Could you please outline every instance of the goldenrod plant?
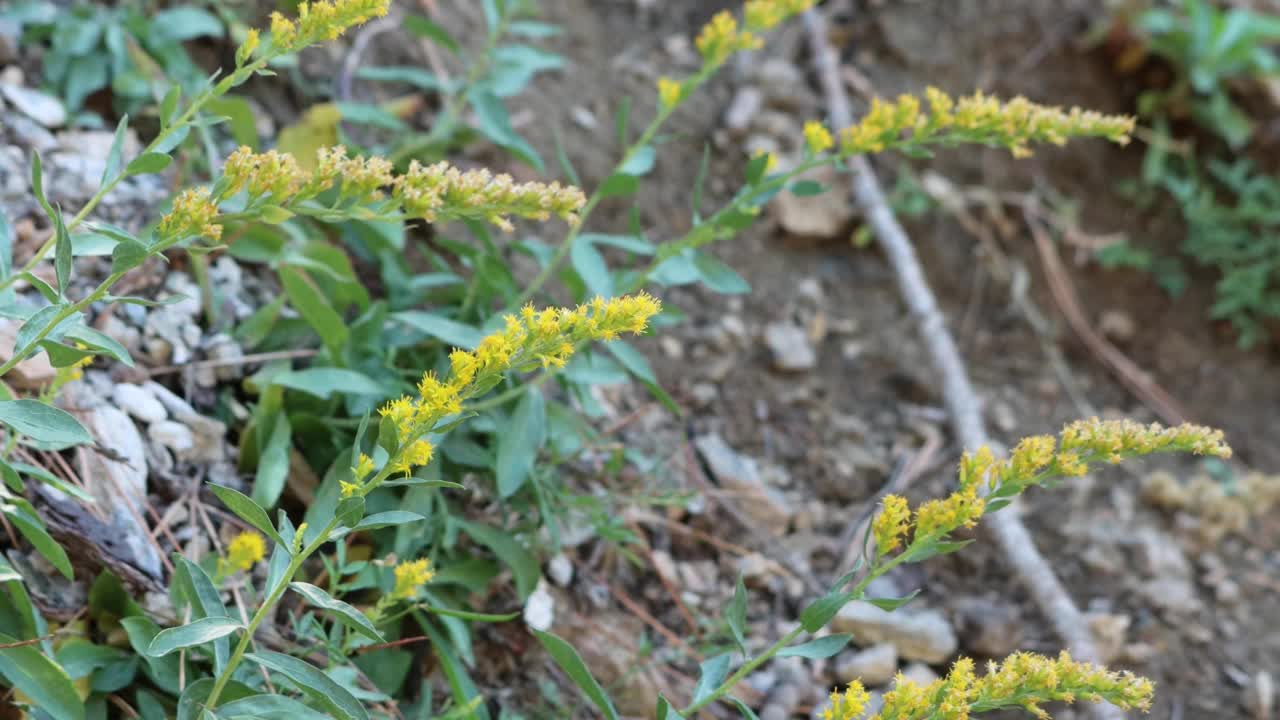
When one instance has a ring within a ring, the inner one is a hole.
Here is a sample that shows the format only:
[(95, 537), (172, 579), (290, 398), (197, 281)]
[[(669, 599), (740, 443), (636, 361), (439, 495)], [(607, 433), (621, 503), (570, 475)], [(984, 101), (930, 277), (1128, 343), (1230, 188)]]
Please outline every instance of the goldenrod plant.
[[(305, 160), (280, 150), (234, 149), (203, 184), (178, 189), (170, 206), (141, 236), (88, 220), (94, 208), (124, 177), (162, 171), (211, 103), (283, 58), (387, 13), (389, 0), (317, 0), (271, 18), (269, 31), (246, 30), (230, 72), (183, 103), (176, 88), (158, 104), (159, 129), (140, 156), (121, 158), (127, 119), (121, 122), (102, 188), (69, 219), (45, 200), (39, 156), (33, 158), (32, 188), (56, 232), (18, 272), (0, 262), (0, 291), (25, 280), (49, 303), (25, 312), (17, 349), (0, 374), (41, 350), (69, 379), (97, 354), (130, 364), (129, 352), (85, 323), (85, 311), (100, 301), (128, 302), (109, 293), (127, 272), (177, 249), (199, 256), (224, 251), (242, 262), (269, 265), (283, 292), (233, 330), (247, 348), (273, 349), (309, 342), (316, 351), (307, 368), (271, 361), (244, 383), (256, 400), (240, 433), (242, 471), (253, 480), (249, 492), (212, 484), (209, 489), (244, 526), (219, 557), (175, 557), (170, 589), (175, 621), (162, 628), (106, 573), (93, 586), (94, 619), (138, 655), (120, 677), (95, 678), (95, 687), (119, 689), (141, 676), (150, 684), (135, 695), (147, 712), (201, 720), (285, 716), (355, 719), (396, 714), (379, 706), (405, 684), (407, 664), (393, 652), (410, 620), (430, 647), (450, 689), (443, 717), (488, 717), (472, 675), (471, 622), (506, 622), (517, 616), (475, 612), (469, 601), (508, 569), (519, 602), (535, 591), (542, 568), (527, 540), (543, 531), (554, 539), (564, 507), (597, 501), (573, 495), (542, 468), (583, 452), (592, 438), (593, 383), (634, 377), (668, 403), (643, 355), (624, 342), (665, 321), (659, 287), (698, 281), (720, 291), (742, 291), (745, 283), (703, 248), (741, 232), (777, 192), (821, 192), (800, 174), (863, 154), (983, 143), (1026, 155), (1033, 145), (1090, 137), (1125, 143), (1133, 120), (975, 94), (956, 99), (938, 90), (874, 103), (859, 123), (836, 129), (814, 119), (803, 127), (804, 157), (783, 171), (767, 153), (748, 161), (742, 189), (707, 217), (695, 199), (691, 231), (666, 242), (587, 231), (595, 209), (605, 199), (630, 195), (653, 165), (663, 124), (737, 52), (760, 48), (767, 31), (814, 4), (814, 0), (749, 0), (741, 16), (720, 12), (696, 36), (701, 67), (686, 78), (659, 78), (655, 118), (633, 139), (627, 110), (619, 114), (623, 157), (602, 184), (587, 194), (567, 158), (562, 163), (570, 184), (535, 182), (410, 156), (392, 158), (327, 143)], [(889, 496), (871, 527), (863, 563), (805, 609), (796, 628), (761, 653), (749, 655), (744, 641), (745, 589), (740, 585), (725, 616), (741, 652), (706, 660), (694, 696), (681, 706), (656, 698), (657, 718), (692, 717), (717, 702), (754, 714), (732, 692), (742, 679), (780, 653), (823, 658), (839, 650), (849, 637), (800, 638), (820, 632), (845, 603), (863, 599), (892, 610), (910, 598), (866, 598), (870, 582), (896, 567), (961, 549), (968, 541), (951, 538), (1033, 486), (1086, 472), (1091, 465), (1167, 451), (1227, 456), (1220, 434), (1191, 425), (1172, 429), (1091, 420), (1019, 444), (1007, 460), (979, 447), (961, 461), (957, 492), (913, 508), (904, 498)], [(966, 659), (931, 687), (899, 681), (877, 718), (963, 717), (1005, 706), (1037, 711), (1044, 701), (1077, 699), (1144, 708), (1152, 688), (1140, 679), (1059, 659), (1017, 654), (981, 673)], [(54, 450), (92, 441), (73, 416), (52, 406), (45, 398), (0, 400), (0, 422), (8, 427), (2, 512), (62, 573), (72, 576), (70, 561), (15, 490), (24, 475), (47, 479), (8, 456), (19, 441)], [(39, 615), (19, 651), (31, 672), (16, 672), (0, 652), (0, 673), (43, 713), (72, 720), (105, 710), (104, 689), (82, 694), (39, 640)], [(71, 299), (71, 233), (81, 228), (115, 241), (109, 276), (77, 299)], [(603, 716), (617, 718), (613, 704), (573, 648), (554, 634), (534, 631), (539, 641)], [(320, 486), (300, 522), (278, 507), (292, 461), (322, 468)], [(560, 244), (494, 239), (489, 230), (556, 219), (568, 224)], [(464, 488), (505, 508), (502, 526), (477, 521), (450, 492)], [(854, 678), (834, 699), (828, 717), (855, 718), (866, 710), (867, 694)], [(536, 31), (510, 20), (506, 2), (485, 2), (492, 24), (488, 47), (506, 30)], [(282, 600), (290, 589), (299, 597), (287, 633), (258, 636), (263, 624), (280, 622)], [(376, 268), (386, 292), (375, 298), (353, 269), (356, 260)], [(512, 251), (531, 257), (540, 266), (526, 284), (511, 267)], [(638, 259), (628, 267), (610, 268), (600, 248), (612, 248)], [(52, 252), (57, 288), (31, 272)], [(605, 506), (596, 506), (601, 527), (622, 538)], [(426, 224), (437, 232), (429, 245), (409, 231)], [(541, 389), (552, 378), (573, 404)], [(427, 692), (416, 717), (438, 711)], [(429, 270), (407, 264), (409, 254), (421, 257)], [(26, 594), (10, 571), (13, 593)]]

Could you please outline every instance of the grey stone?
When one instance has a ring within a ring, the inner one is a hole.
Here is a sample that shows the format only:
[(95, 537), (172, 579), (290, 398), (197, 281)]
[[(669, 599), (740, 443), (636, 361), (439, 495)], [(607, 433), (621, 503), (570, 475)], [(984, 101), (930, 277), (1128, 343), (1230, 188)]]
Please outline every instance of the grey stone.
[(195, 442), (194, 435), (191, 429), (184, 424), (169, 420), (164, 420), (152, 424), (148, 429), (148, 437), (153, 441), (171, 450), (177, 455), (182, 456), (193, 449)]
[(47, 128), (59, 127), (65, 124), (67, 120), (67, 112), (65, 107), (59, 99), (43, 92), (11, 84), (0, 85), (0, 92), (9, 103), (16, 109)]
[(930, 663), (943, 663), (957, 651), (958, 641), (954, 629), (942, 613), (932, 609), (914, 610), (902, 608), (890, 613), (867, 602), (855, 601), (842, 608), (832, 620), (831, 627), (835, 632), (850, 632), (862, 642), (893, 644), (902, 658)]
[(764, 330), (764, 341), (773, 356), (774, 366), (781, 370), (793, 372), (812, 370), (817, 364), (816, 353), (805, 331), (798, 326), (789, 322), (770, 323)]
[(118, 383), (112, 390), (112, 399), (119, 407), (130, 415), (146, 423), (152, 423), (168, 419), (168, 413), (162, 403), (149, 391), (141, 386), (128, 383)]
[(695, 441), (695, 447), (709, 467), (714, 478), (734, 499), (738, 508), (764, 531), (774, 536), (784, 535), (790, 523), (793, 512), (781, 494), (765, 485), (756, 461), (733, 450), (718, 434), (699, 436)]
[(859, 678), (866, 687), (882, 686), (892, 680), (898, 669), (898, 650), (892, 643), (881, 643), (859, 651), (840, 660), (836, 665), (837, 682), (848, 682)]

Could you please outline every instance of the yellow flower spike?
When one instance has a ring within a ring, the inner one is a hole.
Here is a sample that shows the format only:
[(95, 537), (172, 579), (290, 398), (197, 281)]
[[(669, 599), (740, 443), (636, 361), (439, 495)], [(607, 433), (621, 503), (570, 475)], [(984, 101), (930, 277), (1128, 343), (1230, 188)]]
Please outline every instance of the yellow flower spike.
[(661, 105), (665, 108), (673, 108), (679, 104), (683, 98), (683, 87), (680, 82), (664, 76), (658, 79), (657, 84), (658, 92)]
[(823, 720), (854, 720), (860, 717), (870, 700), (870, 695), (866, 690), (860, 680), (853, 680), (847, 685), (846, 689), (842, 694), (838, 689), (832, 691), (829, 696), (830, 704), (823, 712)]
[(352, 469), (353, 476), (356, 481), (362, 481), (375, 471), (375, 464), (371, 457), (361, 452), (356, 465)]
[(345, 499), (355, 496), (361, 491), (363, 487), (361, 483), (355, 482), (340, 481), (340, 492), (341, 498)]
[(958, 490), (943, 500), (931, 500), (922, 505), (916, 512), (915, 535), (917, 539), (945, 534), (962, 527), (969, 528), (974, 526), (985, 510), (985, 500), (978, 496), (976, 485)]
[(296, 52), (318, 41), (335, 39), (343, 34), (345, 30), (386, 14), (391, 0), (318, 0), (299, 3), (297, 21), (292, 21), (277, 13), (273, 13), (271, 27), (273, 48), (282, 52)]
[(1010, 470), (1015, 477), (1028, 479), (1051, 465), (1054, 459), (1056, 447), (1056, 442), (1054, 438), (1046, 435), (1029, 437), (1021, 440), (1011, 453), (1009, 461)]
[(875, 540), (878, 554), (882, 556), (894, 551), (901, 545), (910, 527), (911, 512), (907, 501), (904, 497), (897, 495), (888, 495), (883, 499), (881, 511), (876, 517), (872, 525), (872, 533)]
[(417, 592), (418, 588), (431, 580), (434, 576), (429, 559), (424, 558), (413, 561), (403, 562), (397, 565), (394, 571), (395, 584), (390, 596), (393, 600), (403, 600), (412, 598)]
[(815, 155), (820, 154), (833, 147), (834, 141), (831, 134), (821, 122), (815, 121), (807, 121), (803, 130), (803, 134), (806, 146), (810, 153)]
[(222, 226), (216, 222), (218, 211), (217, 204), (211, 200), (209, 190), (205, 188), (186, 189), (175, 198), (171, 211), (162, 217), (157, 227), (157, 232), (163, 240), (179, 241), (198, 236), (217, 241), (221, 238)]
[(236, 52), (235, 59), (237, 67), (241, 67), (249, 61), (259, 46), (260, 42), (260, 31), (256, 28), (247, 30), (244, 40)]
[(246, 571), (265, 557), (266, 548), (264, 539), (258, 533), (247, 531), (235, 536), (228, 545), (226, 561), (228, 567), (236, 571)]
[(586, 203), (586, 196), (576, 187), (534, 182), (517, 183), (508, 175), (494, 176), (486, 170), (461, 171), (445, 162), (424, 166), (414, 160), (405, 174), (394, 179), (393, 195), (403, 206), (406, 214), (432, 222), (460, 218), (482, 219), (508, 231), (513, 229), (510, 219), (511, 215), (536, 220), (545, 220), (554, 214), (572, 225), (577, 223), (578, 212)]

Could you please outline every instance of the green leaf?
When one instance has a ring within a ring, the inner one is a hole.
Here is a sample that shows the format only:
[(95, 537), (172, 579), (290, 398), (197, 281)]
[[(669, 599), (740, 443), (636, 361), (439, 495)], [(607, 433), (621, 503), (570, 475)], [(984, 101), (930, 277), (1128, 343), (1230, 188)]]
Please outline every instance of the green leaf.
[(218, 704), (217, 713), (219, 719), (248, 718), (255, 720), (327, 720), (327, 716), (292, 698), (282, 695), (261, 694)]
[(264, 651), (245, 655), (245, 657), (261, 665), (284, 675), (294, 682), (305, 693), (340, 720), (368, 720), (369, 716), (360, 703), (351, 693), (319, 670), (302, 660), (276, 652)]
[(814, 196), (826, 192), (827, 188), (820, 183), (812, 180), (801, 180), (792, 184), (789, 189), (792, 194), (801, 197)]
[(426, 517), (417, 513), (407, 511), (393, 510), (369, 515), (365, 517), (355, 526), (354, 530), (363, 531), (401, 525), (413, 522), (425, 521)]
[(735, 587), (734, 595), (724, 612), (724, 617), (737, 644), (742, 653), (746, 656), (745, 639), (744, 631), (746, 618), (747, 598), (742, 574), (739, 573)]
[(273, 526), (266, 511), (249, 497), (234, 489), (211, 483), (209, 488), (223, 503), (230, 510), (240, 518), (269, 537), (278, 545), (287, 549), (288, 545), (284, 541)]
[(68, 320), (58, 321), (58, 317), (67, 310), (67, 304), (58, 304), (41, 308), (29, 316), (19, 328), (15, 341), (15, 345), (12, 356), (24, 359), (33, 353), (39, 337), (46, 329), (52, 327), (56, 321), (59, 327), (51, 329), (45, 336), (57, 339), (58, 329), (64, 327), (68, 324)]
[(400, 20), (403, 27), (418, 36), (430, 40), (454, 53), (459, 53), (460, 49), (457, 42), (453, 40), (446, 30), (426, 18), (419, 15), (407, 15)]
[(847, 633), (821, 637), (801, 644), (784, 648), (777, 653), (777, 657), (785, 657), (796, 656), (811, 659), (823, 659), (833, 656), (845, 647), (853, 636)]
[(285, 266), (280, 268), (279, 275), (289, 301), (311, 327), (315, 330), (331, 353), (337, 356), (346, 344), (349, 336), (348, 328), (342, 316), (338, 313), (313, 280), (303, 271), (294, 267)]
[[(40, 645), (22, 645), (0, 648), (0, 672), (12, 687), (20, 691), (31, 699), (34, 705), (59, 720), (83, 720), (85, 716), (84, 705), (69, 676), (59, 665), (38, 649)], [(22, 641), (18, 638), (0, 632), (0, 644), (11, 645)]]
[(177, 6), (159, 12), (150, 21), (150, 26), (154, 28), (159, 35), (170, 40), (179, 42), (201, 37), (219, 37), (223, 35), (223, 26), (216, 16), (206, 10), (189, 6)]
[(899, 598), (881, 598), (867, 599), (866, 601), (884, 610), (891, 612), (907, 604), (918, 595), (920, 591), (916, 590), (911, 593), (907, 596)]
[(88, 444), (94, 442), (87, 430), (71, 414), (35, 400), (21, 399), (19, 400), (0, 401), (0, 422), (8, 426), (13, 430), (43, 443), (71, 445)]
[(245, 98), (227, 95), (220, 98), (215, 98), (206, 102), (205, 108), (209, 113), (227, 118), (229, 130), (233, 140), (239, 145), (247, 146), (256, 151), (260, 145), (254, 109)]
[(40, 554), (46, 559), (64, 576), (69, 580), (74, 580), (74, 571), (65, 551), (48, 533), (39, 517), (27, 501), (19, 498), (14, 500), (13, 504), (0, 505), (0, 509), (25, 538), (30, 542)]
[(55, 230), (55, 273), (60, 296), (65, 296), (69, 288), (73, 248), (72, 242), (62, 217), (60, 210), (56, 210), (53, 217)]
[(600, 711), (608, 720), (618, 720), (618, 715), (611, 700), (597, 681), (592, 675), (576, 650), (566, 641), (551, 633), (533, 630), (535, 636), (556, 663)]
[(515, 132), (511, 125), (508, 111), (498, 96), (481, 85), (476, 85), (467, 94), (467, 98), (475, 112), (481, 134), (497, 145), (507, 150), (540, 172), (544, 170), (542, 160), (531, 146)]
[(147, 650), (147, 654), (153, 657), (162, 657), (176, 650), (201, 645), (226, 636), (243, 628), (241, 623), (231, 618), (214, 616), (197, 619), (181, 626), (162, 630), (153, 638)]
[(136, 157), (127, 164), (124, 175), (131, 176), (159, 173), (169, 166), (172, 160), (171, 156), (162, 152), (148, 152)]
[(659, 694), (655, 714), (655, 720), (683, 720), (683, 718), (676, 709), (674, 709), (666, 698)]
[(586, 286), (588, 294), (608, 298), (615, 296), (613, 280), (603, 255), (595, 248), (590, 235), (580, 235), (573, 242), (570, 255), (571, 265)]
[(718, 688), (723, 682), (728, 673), (731, 660), (730, 654), (726, 653), (711, 658), (701, 663), (699, 678), (694, 690), (693, 699), (695, 703), (702, 701)]
[(303, 596), (311, 604), (334, 613), (339, 619), (354, 630), (376, 642), (386, 642), (384, 638), (364, 613), (349, 604), (334, 598), (321, 588), (304, 582), (291, 582), (288, 587)]
[(363, 373), (343, 368), (325, 367), (314, 367), (309, 369), (281, 372), (270, 377), (270, 384), (277, 385), (304, 392), (322, 398), (328, 398), (334, 393), (357, 395), (369, 395), (381, 397), (391, 394), (386, 387)]
[(521, 615), (520, 611), (504, 614), (492, 614), (467, 611), (424, 605), (420, 605), (421, 609), (434, 614), (468, 620), (484, 622), (506, 622), (515, 619)]
[(743, 718), (747, 720), (759, 720), (759, 719), (755, 712), (741, 700), (732, 696), (726, 697), (726, 700), (734, 704), (738, 709)]
[(742, 294), (750, 292), (750, 285), (735, 271), (708, 253), (702, 251), (698, 251), (693, 254), (693, 263), (700, 275), (702, 282), (713, 291), (723, 294)]
[(122, 273), (139, 266), (146, 260), (149, 254), (147, 247), (143, 243), (136, 241), (131, 242), (125, 241), (118, 241), (111, 253), (112, 260), (111, 273)]
[(159, 115), (162, 128), (167, 128), (175, 117), (177, 109), (178, 102), (181, 96), (181, 85), (175, 82), (164, 95), (159, 107)]
[(48, 355), (51, 365), (56, 368), (64, 368), (75, 364), (85, 358), (93, 357), (95, 353), (87, 350), (83, 350), (46, 339), (41, 341), (39, 345)]
[[(169, 590), (175, 594), (180, 592), (191, 605), (195, 618), (226, 618), (230, 616), (213, 581), (201, 567), (184, 557), (178, 556)], [(219, 638), (213, 642), (214, 658), (214, 673), (220, 673), (225, 668), (230, 652), (229, 639)]]
[(356, 527), (364, 517), (365, 509), (365, 501), (363, 497), (359, 496), (354, 496), (340, 500), (335, 509), (335, 516), (337, 517), (339, 526), (350, 528)]
[(126, 348), (113, 338), (93, 328), (79, 324), (69, 326), (65, 333), (64, 337), (78, 342), (91, 349), (114, 358), (129, 367), (133, 367), (134, 363)]
[(805, 631), (812, 633), (817, 631), (824, 627), (838, 611), (854, 598), (853, 592), (835, 590), (814, 601), (803, 610), (800, 619), (801, 625)]
[(652, 145), (645, 145), (636, 149), (629, 155), (624, 163), (619, 167), (618, 172), (628, 175), (638, 177), (645, 175), (654, 167), (656, 156), (656, 151)]
[(473, 539), (492, 550), (497, 557), (512, 570), (519, 597), (523, 600), (531, 594), (541, 576), (541, 569), (537, 560), (526, 547), (502, 530), (482, 524), (458, 521), (459, 526), (469, 534)]
[(59, 490), (85, 503), (95, 503), (93, 497), (78, 487), (68, 483), (61, 478), (43, 468), (20, 462), (14, 461), (6, 465), (21, 474), (35, 479)]
[(269, 438), (259, 457), (253, 489), (253, 498), (261, 507), (273, 507), (283, 491), (290, 467), (290, 454), (292, 431), (287, 416), (283, 411), (276, 414)]
[(120, 120), (115, 131), (112, 144), (108, 154), (100, 184), (105, 185), (118, 174), (122, 158), (123, 143), (126, 135), (128, 124), (128, 115), (123, 115)]
[(0, 210), (0, 280), (7, 279), (12, 275), (13, 251), (13, 229), (6, 212)]
[(615, 173), (604, 181), (597, 191), (601, 198), (625, 196), (633, 194), (639, 188), (639, 179), (635, 176), (622, 173)]
[(545, 439), (546, 429), (545, 399), (537, 388), (532, 388), (524, 393), (498, 439), (498, 448), (495, 472), (500, 496), (507, 499), (521, 489), (534, 465), (539, 451)]
[(404, 311), (390, 314), (391, 319), (396, 320), (454, 347), (469, 350), (474, 349), (484, 337), (484, 333), (474, 327), (437, 315), (420, 311)]
[(126, 631), (132, 648), (147, 664), (148, 676), (161, 688), (175, 695), (180, 692), (181, 663), (178, 656), (167, 656), (163, 658), (154, 658), (146, 655), (146, 651), (151, 642), (160, 631), (159, 627), (149, 618), (142, 616), (123, 617), (121, 624)]
[(46, 197), (43, 188), (43, 178), (42, 161), (39, 152), (33, 152), (31, 161), (32, 165), (31, 170), (31, 185), (33, 194), (48, 217), (52, 218), (55, 214), (53, 209)]

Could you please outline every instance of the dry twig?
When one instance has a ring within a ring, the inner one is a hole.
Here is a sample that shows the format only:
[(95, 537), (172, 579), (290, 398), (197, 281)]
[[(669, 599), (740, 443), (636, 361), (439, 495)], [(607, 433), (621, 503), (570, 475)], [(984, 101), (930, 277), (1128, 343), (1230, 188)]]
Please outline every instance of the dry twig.
[[(989, 443), (977, 396), (968, 378), (966, 368), (922, 270), (909, 239), (889, 207), (868, 160), (858, 156), (849, 162), (854, 171), (854, 192), (866, 218), (895, 273), (903, 298), (919, 325), (920, 332), (942, 382), (942, 390), (955, 432), (964, 447), (975, 448)], [(991, 515), (986, 526), (996, 540), (1011, 567), (1057, 633), (1079, 660), (1097, 662), (1098, 656), (1087, 622), (1047, 563), (1017, 515), (1016, 506)], [(841, 81), (837, 56), (826, 40), (825, 21), (816, 9), (805, 12), (804, 21), (809, 33), (815, 65), (826, 97), (832, 125), (842, 127), (852, 124), (852, 113)], [(1094, 705), (1095, 717), (1109, 720), (1124, 716), (1114, 705)]]

